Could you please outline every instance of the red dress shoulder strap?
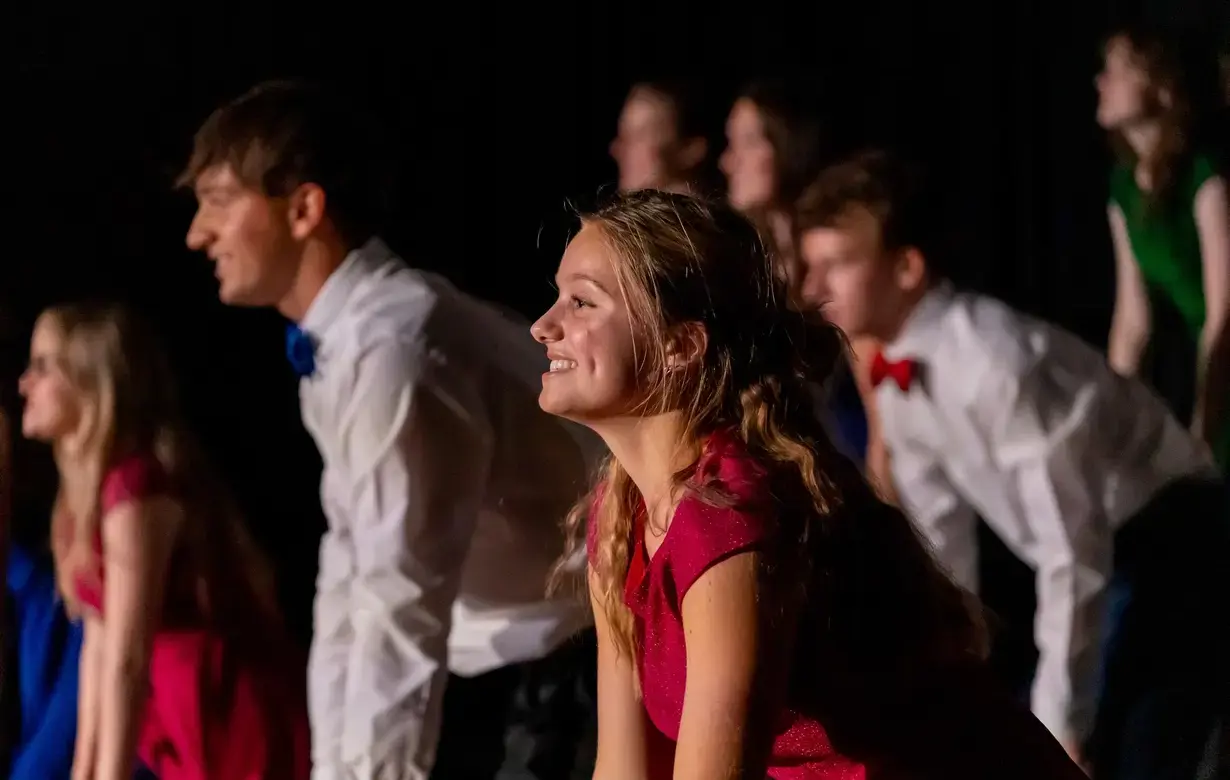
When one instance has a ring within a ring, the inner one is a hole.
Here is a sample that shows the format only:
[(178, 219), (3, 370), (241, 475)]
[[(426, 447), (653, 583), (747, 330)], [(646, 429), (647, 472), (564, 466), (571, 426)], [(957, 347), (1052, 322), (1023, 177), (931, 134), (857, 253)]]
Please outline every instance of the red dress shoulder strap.
[(698, 480), (718, 489), (730, 502), (715, 506), (695, 495), (686, 496), (678, 505), (664, 543), (679, 600), (707, 569), (735, 555), (763, 548), (773, 531), (775, 506), (768, 485), (766, 472), (748, 454), (741, 441), (733, 433), (719, 432), (712, 437), (698, 465)]

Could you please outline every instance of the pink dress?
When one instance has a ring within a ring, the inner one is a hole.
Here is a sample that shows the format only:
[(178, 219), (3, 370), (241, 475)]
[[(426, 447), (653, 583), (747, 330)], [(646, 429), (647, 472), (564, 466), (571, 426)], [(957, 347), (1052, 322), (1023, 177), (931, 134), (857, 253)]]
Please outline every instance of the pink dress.
[[(193, 581), (180, 554), (172, 558), (162, 625), (154, 637), (149, 666), (150, 691), (139, 739), (138, 756), (160, 780), (307, 780), (311, 771), (303, 670), (289, 644), (276, 629), (260, 640), (280, 650), (261, 660), (242, 656), (220, 636), (204, 628), (196, 604)], [(103, 514), (124, 501), (151, 497), (168, 489), (163, 471), (153, 459), (134, 457), (117, 464), (102, 481), (101, 509)], [(101, 554), (97, 570), (76, 579), (81, 602), (103, 614)]]
[[(1040, 723), (975, 668), (919, 682), (916, 691), (893, 698), (903, 706), (895, 711), (874, 710), (861, 727), (832, 730), (843, 739), (834, 739), (815, 713), (828, 711), (819, 694), (795, 689), (784, 699), (791, 702), (774, 715), (775, 732), (767, 775), (774, 780), (1080, 780), (1084, 776)], [(643, 526), (634, 531), (624, 597), (637, 626), (638, 667), (649, 726), (650, 779), (671, 778), (675, 744), (678, 740), (687, 679), (687, 656), (681, 609), (687, 591), (707, 569), (739, 553), (769, 549), (775, 509), (763, 470), (747, 454), (741, 441), (732, 433), (712, 436), (697, 468), (739, 501), (739, 508), (716, 508), (691, 497), (682, 500), (660, 546), (651, 559), (645, 551)], [(853, 747), (859, 735), (875, 732), (862, 748)], [(592, 560), (596, 525), (591, 522), (589, 547)]]

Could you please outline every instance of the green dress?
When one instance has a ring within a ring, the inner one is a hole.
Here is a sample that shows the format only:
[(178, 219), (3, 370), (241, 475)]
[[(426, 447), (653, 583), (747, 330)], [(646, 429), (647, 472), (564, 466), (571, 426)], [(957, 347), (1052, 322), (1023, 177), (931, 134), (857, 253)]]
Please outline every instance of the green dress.
[[(1110, 198), (1124, 213), (1133, 254), (1148, 288), (1154, 311), (1154, 326), (1150, 349), (1154, 370), (1154, 383), (1180, 416), (1189, 420), (1195, 392), (1194, 369), (1199, 340), (1206, 314), (1200, 241), (1194, 214), (1194, 200), (1199, 188), (1218, 173), (1211, 157), (1200, 154), (1191, 159), (1184, 172), (1175, 182), (1175, 195), (1168, 206), (1149, 208), (1130, 166), (1118, 165), (1111, 171)], [(1228, 418), (1214, 444), (1214, 453), (1223, 470), (1230, 465), (1230, 422)], [(1167, 338), (1167, 331), (1176, 331), (1183, 343), (1175, 349), (1160, 346), (1158, 342)], [(1163, 353), (1183, 355), (1183, 365), (1165, 361)], [(1186, 372), (1178, 383), (1175, 371)]]

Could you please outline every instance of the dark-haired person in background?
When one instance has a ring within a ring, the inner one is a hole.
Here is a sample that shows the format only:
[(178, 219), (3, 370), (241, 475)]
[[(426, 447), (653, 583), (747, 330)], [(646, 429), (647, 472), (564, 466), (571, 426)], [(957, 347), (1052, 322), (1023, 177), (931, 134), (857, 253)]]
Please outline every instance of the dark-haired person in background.
[[(1117, 375), (1093, 348), (1055, 326), (1024, 315), (989, 297), (956, 291), (935, 272), (928, 254), (934, 222), (915, 172), (888, 154), (870, 151), (826, 170), (804, 196), (798, 210), (806, 298), (827, 305), (832, 320), (852, 336), (872, 335), (886, 346), (872, 363), (872, 380), (897, 494), (944, 562), (967, 588), (978, 588), (975, 510), (1015, 553), (1036, 570), (1038, 603), (1034, 637), (1041, 653), (1031, 691), (1033, 712), (1077, 757), (1088, 760), (1098, 780), (1186, 780), (1194, 775), (1217, 719), (1227, 658), (1230, 609), (1226, 562), (1230, 557), (1225, 488), (1205, 448), (1141, 382)], [(1116, 591), (1116, 614), (1106, 619), (1107, 589)]]
[(798, 88), (776, 80), (749, 84), (739, 92), (727, 117), (725, 129), (727, 145), (720, 158), (720, 167), (726, 178), (728, 203), (747, 216), (772, 238), (774, 252), (789, 266), (796, 260), (791, 216), (795, 202), (818, 171), (831, 160), (840, 141), (834, 129), (823, 122), (819, 112)]
[(522, 324), (502, 310), (464, 294), (441, 277), (412, 270), (376, 236), (382, 206), (377, 173), (384, 167), (367, 122), (332, 93), (304, 84), (269, 82), (214, 111), (198, 131), (183, 181), (193, 187), (199, 204), (186, 241), (214, 261), (221, 301), (229, 305), (274, 307), (291, 321), (287, 354), (299, 375), (302, 416), (324, 459), (321, 496), (329, 527), (322, 541), (309, 680), (314, 780), (561, 780), (593, 770), (581, 757), (593, 715), (594, 641), (588, 612), (571, 598), (546, 596), (548, 573), (564, 542), (558, 525), (583, 489), (589, 467), (604, 451), (596, 437), (541, 413), (535, 402), (538, 383), (550, 366)]
[(686, 85), (665, 81), (636, 83), (628, 93), (619, 117), (617, 134), (610, 144), (610, 154), (618, 166), (619, 190), (626, 191), (650, 188), (676, 192), (693, 192), (705, 189), (703, 169), (710, 152), (705, 126), (697, 98)]
[[(821, 120), (814, 96), (803, 96), (802, 91), (782, 81), (764, 81), (746, 85), (737, 95), (725, 124), (727, 145), (719, 162), (727, 180), (727, 198), (730, 204), (750, 218), (771, 239), (777, 260), (793, 275), (798, 266), (792, 212), (799, 195), (820, 169), (832, 159), (843, 142), (841, 134)], [(834, 376), (825, 392), (829, 423), (837, 440), (847, 454), (865, 465), (873, 476), (886, 472), (872, 408), (866, 408), (862, 396), (870, 390), (866, 381), (867, 357), (876, 346), (865, 339), (853, 341), (846, 369)]]
[(1109, 342), (1109, 361), (1115, 370), (1129, 377), (1143, 372), (1197, 437), (1209, 444), (1223, 470), (1230, 466), (1230, 201), (1216, 150), (1200, 142), (1201, 121), (1217, 97), (1197, 88), (1199, 64), (1186, 62), (1183, 42), (1149, 30), (1126, 28), (1109, 37), (1104, 51), (1104, 66), (1097, 79), (1099, 124), (1108, 132), (1120, 160), (1111, 173), (1108, 212), (1116, 262), (1116, 300)]

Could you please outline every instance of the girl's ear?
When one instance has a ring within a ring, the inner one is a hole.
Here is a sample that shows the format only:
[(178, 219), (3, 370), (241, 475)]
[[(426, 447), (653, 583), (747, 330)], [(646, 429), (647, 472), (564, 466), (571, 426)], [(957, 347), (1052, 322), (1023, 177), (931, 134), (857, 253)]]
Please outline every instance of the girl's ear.
[(701, 322), (689, 322), (675, 328), (669, 337), (666, 346), (666, 370), (674, 370), (686, 365), (697, 364), (702, 360), (707, 348), (707, 332)]

